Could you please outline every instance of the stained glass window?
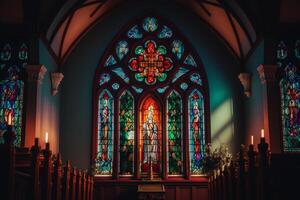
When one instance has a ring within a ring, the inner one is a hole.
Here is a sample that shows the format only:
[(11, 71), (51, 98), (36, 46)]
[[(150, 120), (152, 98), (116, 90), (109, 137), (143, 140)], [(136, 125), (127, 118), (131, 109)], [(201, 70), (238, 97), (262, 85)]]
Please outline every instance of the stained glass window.
[[(105, 53), (102, 59), (95, 79), (97, 83), (94, 93), (101, 96), (96, 96), (98, 104), (97, 111), (97, 128), (93, 137), (98, 140), (97, 152), (91, 152), (97, 156), (96, 174), (102, 176), (119, 175), (126, 179), (135, 175), (144, 178), (148, 177), (152, 168), (154, 177), (171, 176), (182, 176), (190, 171), (192, 175), (201, 175), (202, 160), (205, 140), (204, 131), (204, 100), (205, 94), (200, 93), (207, 90), (207, 85), (202, 79), (201, 66), (197, 56), (188, 44), (175, 31), (170, 24), (166, 24), (155, 17), (149, 16), (136, 21), (137, 23), (129, 25), (126, 30), (122, 31), (117, 38), (112, 41), (109, 52)], [(117, 100), (117, 110), (114, 112), (114, 100)], [(185, 135), (183, 131), (185, 127), (190, 131)], [(189, 155), (190, 160), (185, 160), (183, 155)], [(190, 162), (191, 169), (184, 168)], [(114, 135), (118, 141), (114, 145)], [(188, 105), (188, 109), (184, 109), (184, 105)], [(182, 140), (186, 136), (186, 143)], [(111, 166), (117, 162), (118, 166)], [(113, 124), (116, 119), (118, 124)], [(112, 151), (118, 149), (116, 153)]]
[(162, 136), (162, 132), (161, 125), (162, 125), (160, 108), (156, 100), (149, 96), (143, 103), (140, 110), (140, 124), (139, 124), (141, 143), (140, 141), (142, 147), (140, 157), (141, 155), (141, 173), (148, 173), (151, 165), (150, 164), (152, 163), (153, 172), (157, 174), (161, 172), (161, 149), (162, 141), (161, 143)]
[(114, 113), (113, 102), (113, 98), (111, 94), (108, 90), (103, 90), (99, 96), (98, 103), (98, 153), (97, 157), (96, 170), (97, 174), (102, 175), (112, 175), (113, 150), (113, 121)]
[(16, 134), (15, 145), (19, 147), (22, 143), (23, 112), (24, 85), (24, 81), (25, 68), (24, 68), (28, 61), (28, 48), (27, 44), (23, 43), (14, 42), (10, 44), (10, 43), (3, 44), (1, 51), (0, 60), (0, 143), (3, 143), (3, 139), (2, 134), (7, 129), (7, 125), (6, 120), (9, 113), (11, 113), (13, 126)]
[(174, 91), (172, 91), (168, 98), (167, 107), (167, 117), (168, 147), (168, 174), (171, 175), (181, 175), (183, 170), (182, 153), (182, 146), (183, 148), (182, 139), (182, 101), (180, 95)]
[(284, 151), (289, 152), (296, 152), (294, 151), (300, 152), (300, 75), (299, 71), (295, 65), (289, 64), (284, 70), (284, 75), (280, 83), (281, 91), (282, 116), (283, 134), (283, 139)]
[(120, 145), (119, 149), (120, 153), (120, 174), (125, 175), (131, 175), (133, 174), (134, 158), (134, 100), (132, 95), (127, 91), (126, 91), (121, 95), (120, 100), (119, 108), (120, 106), (119, 117), (119, 123), (120, 141)]
[(190, 169), (191, 175), (197, 175), (201, 174), (202, 164), (202, 160), (204, 153), (205, 142), (204, 125), (204, 112), (203, 97), (201, 93), (197, 90), (194, 90), (189, 96), (189, 100), (188, 104), (189, 108), (189, 139), (190, 161)]

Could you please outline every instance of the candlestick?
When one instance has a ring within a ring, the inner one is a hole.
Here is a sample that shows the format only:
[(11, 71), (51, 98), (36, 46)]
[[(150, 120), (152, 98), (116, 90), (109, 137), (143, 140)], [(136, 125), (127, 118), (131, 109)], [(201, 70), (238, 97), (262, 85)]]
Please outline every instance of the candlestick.
[(45, 135), (45, 142), (48, 143), (48, 132), (46, 132)]
[(252, 134), (251, 136), (251, 145), (255, 144), (254, 143), (254, 138)]
[(264, 138), (264, 129), (261, 129), (261, 138)]

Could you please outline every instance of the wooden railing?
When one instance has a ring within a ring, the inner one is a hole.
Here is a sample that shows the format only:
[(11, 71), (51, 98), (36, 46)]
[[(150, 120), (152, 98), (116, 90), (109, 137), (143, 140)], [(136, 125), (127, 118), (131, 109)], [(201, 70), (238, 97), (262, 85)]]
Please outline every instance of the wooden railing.
[(83, 200), (93, 200), (93, 187), (94, 183), (93, 176), (90, 176), (86, 171), (77, 169), (75, 167), (71, 167), (70, 161), (67, 161), (63, 166), (60, 154), (54, 155), (53, 156), (48, 144), (44, 150), (39, 145), (39, 140), (35, 138), (35, 144), (30, 150), (27, 148), (17, 148), (13, 145), (15, 136), (10, 126), (10, 129), (4, 133), (4, 137), (5, 143), (0, 145), (0, 199), (18, 200), (22, 199), (35, 200)]
[(250, 145), (247, 151), (243, 145), (241, 148), (236, 159), (235, 159), (228, 165), (223, 166), (216, 170), (211, 173), (209, 177), (209, 199), (212, 200), (263, 200), (270, 199), (270, 181), (269, 177), (270, 167), (268, 145), (262, 137), (261, 143), (258, 146), (258, 152), (254, 151), (254, 146)]

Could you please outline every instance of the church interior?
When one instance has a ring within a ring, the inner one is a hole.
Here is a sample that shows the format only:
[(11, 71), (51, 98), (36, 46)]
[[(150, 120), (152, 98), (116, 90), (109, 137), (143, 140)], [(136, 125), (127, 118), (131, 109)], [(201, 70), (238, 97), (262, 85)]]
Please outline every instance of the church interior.
[(293, 0), (71, 0), (0, 0), (0, 192), (0, 199), (23, 200), (119, 200), (128, 199), (147, 200), (282, 200), (297, 199), (300, 173), (300, 1)]

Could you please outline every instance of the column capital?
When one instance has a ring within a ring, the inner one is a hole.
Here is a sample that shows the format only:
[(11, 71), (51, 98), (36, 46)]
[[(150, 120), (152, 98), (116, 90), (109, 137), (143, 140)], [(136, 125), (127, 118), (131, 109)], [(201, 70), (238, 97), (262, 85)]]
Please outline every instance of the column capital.
[(64, 77), (64, 75), (62, 73), (58, 72), (52, 72), (51, 74), (51, 78), (52, 92), (52, 96), (55, 96), (57, 94), (58, 90), (58, 88), (61, 82)]
[(276, 64), (262, 64), (258, 66), (257, 70), (262, 84), (265, 84), (267, 80), (268, 81), (274, 81), (278, 80), (276, 78), (276, 74), (278, 67)]
[(47, 71), (46, 67), (43, 65), (26, 65), (26, 69), (28, 76), (28, 81), (31, 82), (38, 82), (36, 83), (41, 84), (43, 80), (44, 76)]
[(252, 96), (251, 95), (251, 74), (249, 73), (240, 73), (238, 76), (239, 79), (244, 89), (244, 94), (248, 97)]

